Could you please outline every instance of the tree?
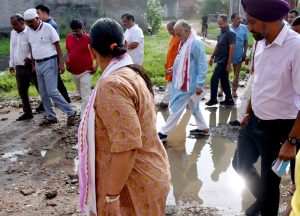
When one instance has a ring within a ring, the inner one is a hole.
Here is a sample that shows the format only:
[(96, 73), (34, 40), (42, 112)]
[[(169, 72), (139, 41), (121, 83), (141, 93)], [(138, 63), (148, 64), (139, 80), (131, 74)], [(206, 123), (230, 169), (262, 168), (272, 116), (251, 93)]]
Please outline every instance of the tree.
[(152, 33), (156, 33), (159, 29), (161, 25), (163, 17), (163, 11), (160, 0), (148, 0), (147, 3), (147, 18), (148, 24), (151, 29), (151, 31)]

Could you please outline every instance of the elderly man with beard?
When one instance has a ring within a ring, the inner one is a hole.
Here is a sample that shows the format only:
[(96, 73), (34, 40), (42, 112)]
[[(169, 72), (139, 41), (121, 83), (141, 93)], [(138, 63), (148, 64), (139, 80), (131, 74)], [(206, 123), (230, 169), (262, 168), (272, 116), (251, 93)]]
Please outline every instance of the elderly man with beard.
[[(283, 0), (242, 0), (242, 4), (246, 13), (246, 17), (248, 22), (248, 28), (258, 42), (253, 60), (254, 76), (251, 99), (249, 103), (247, 113), (244, 118), (243, 123), (244, 126), (240, 132), (238, 139), (237, 147), (233, 161), (233, 166), (238, 173), (245, 177), (246, 183), (256, 200), (246, 211), (246, 215), (277, 216), (278, 212), (280, 196), (279, 186), (281, 178), (272, 171), (272, 164), (277, 158), (287, 161), (295, 158), (296, 152), (296, 146), (300, 139), (300, 57), (300, 36), (283, 24), (283, 18), (289, 11), (289, 5)], [(257, 161), (261, 156), (261, 171), (259, 174), (254, 166)]]

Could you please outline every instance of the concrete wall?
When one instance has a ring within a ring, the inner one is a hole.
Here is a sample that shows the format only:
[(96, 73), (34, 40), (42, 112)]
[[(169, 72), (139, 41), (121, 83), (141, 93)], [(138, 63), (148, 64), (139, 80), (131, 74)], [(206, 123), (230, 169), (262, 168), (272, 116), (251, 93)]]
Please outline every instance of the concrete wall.
[(184, 19), (195, 18), (199, 18), (199, 15), (197, 14), (199, 7), (198, 9), (197, 4), (196, 0), (165, 0), (161, 2), (164, 10), (164, 17), (167, 18), (175, 18), (180, 19), (178, 18)]
[(0, 32), (9, 32), (10, 30), (9, 17), (16, 13), (23, 13), (27, 8), (32, 8), (39, 4), (43, 4), (47, 5), (50, 9), (50, 15), (53, 17), (60, 27), (64, 26), (68, 26), (70, 21), (75, 18), (81, 20), (86, 26), (88, 29), (92, 23), (99, 18), (104, 16), (116, 18), (120, 22), (120, 15), (126, 12), (129, 12), (135, 15), (137, 23), (145, 30), (147, 29), (146, 14), (146, 0), (129, 0), (124, 3), (124, 1), (118, 0), (50, 0), (1, 0), (0, 13)]
[(239, 0), (230, 0), (230, 7), (229, 16), (230, 18), (232, 14), (235, 13), (239, 13), (241, 16), (241, 18), (245, 19), (246, 16), (242, 6), (241, 3), (241, 1)]
[(180, 17), (179, 12), (179, 0), (175, 0), (171, 2), (167, 2), (163, 4), (164, 16), (166, 18), (174, 18), (178, 19)]
[(129, 13), (135, 16), (135, 22), (145, 31), (147, 31), (147, 12), (146, 14), (147, 8), (147, 0), (126, 0), (128, 1), (120, 0), (101, 0), (101, 4), (104, 9), (104, 12), (106, 16), (111, 17), (115, 19), (120, 22), (121, 22), (121, 15), (125, 13)]

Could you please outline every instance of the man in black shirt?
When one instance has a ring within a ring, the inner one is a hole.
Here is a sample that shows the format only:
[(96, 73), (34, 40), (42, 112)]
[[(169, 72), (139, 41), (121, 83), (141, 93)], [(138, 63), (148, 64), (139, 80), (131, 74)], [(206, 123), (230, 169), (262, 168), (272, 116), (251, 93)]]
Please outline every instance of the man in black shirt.
[(210, 100), (205, 104), (208, 106), (212, 106), (218, 103), (217, 99), (218, 83), (220, 79), (222, 88), (226, 96), (224, 101), (220, 102), (221, 105), (235, 105), (232, 97), (231, 92), (229, 81), (229, 74), (231, 70), (231, 66), (234, 55), (235, 46), (236, 42), (236, 37), (235, 33), (230, 30), (228, 23), (228, 19), (227, 15), (223, 14), (218, 17), (218, 23), (221, 30), (221, 33), (218, 38), (218, 42), (212, 55), (209, 62), (209, 65), (212, 66), (214, 61), (217, 64), (211, 79), (211, 93)]

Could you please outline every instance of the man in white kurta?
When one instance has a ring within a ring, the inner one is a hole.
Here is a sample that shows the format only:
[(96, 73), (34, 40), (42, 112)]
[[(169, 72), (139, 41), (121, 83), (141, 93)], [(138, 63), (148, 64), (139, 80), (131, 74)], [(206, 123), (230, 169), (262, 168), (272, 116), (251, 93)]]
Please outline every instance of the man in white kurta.
[(126, 28), (125, 35), (125, 40), (127, 51), (127, 52), (130, 56), (134, 64), (142, 65), (144, 60), (144, 35), (142, 29), (135, 23), (135, 19), (133, 15), (129, 14), (125, 14), (123, 15), (122, 16), (122, 20), (123, 24)]
[(204, 46), (203, 44), (189, 24), (185, 21), (178, 21), (175, 26), (175, 35), (180, 39), (181, 43), (179, 47), (179, 52), (175, 60), (173, 71), (173, 77), (171, 98), (169, 106), (170, 113), (166, 125), (161, 128), (158, 134), (164, 144), (167, 140), (167, 136), (176, 125), (187, 105), (191, 108), (197, 125), (197, 129), (190, 131), (191, 135), (208, 135), (209, 130), (207, 125), (200, 110), (199, 103), (203, 94), (203, 87), (205, 83), (208, 66), (207, 64)]

